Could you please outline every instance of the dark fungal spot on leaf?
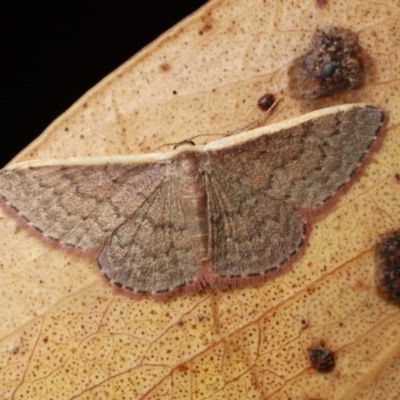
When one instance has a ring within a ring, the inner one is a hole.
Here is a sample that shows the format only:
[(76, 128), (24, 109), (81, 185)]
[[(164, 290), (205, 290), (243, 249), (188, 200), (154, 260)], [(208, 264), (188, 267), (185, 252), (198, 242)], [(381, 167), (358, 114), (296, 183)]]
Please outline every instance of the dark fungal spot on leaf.
[(332, 352), (328, 348), (322, 347), (311, 347), (307, 349), (308, 353), (308, 357), (311, 365), (316, 371), (321, 372), (327, 372), (331, 370), (334, 366), (334, 360)]
[(202, 28), (199, 32), (200, 35), (202, 35), (207, 32), (211, 30), (212, 30), (212, 24), (208, 22), (205, 22)]
[(266, 111), (270, 109), (275, 102), (275, 98), (273, 94), (267, 93), (260, 98), (257, 103), (258, 106), (261, 110)]
[(201, 18), (203, 23), (203, 24), (200, 30), (199, 29), (199, 34), (202, 35), (212, 30), (213, 28), (213, 19), (211, 13), (209, 13), (204, 16), (204, 17)]
[(165, 62), (166, 63), (162, 63), (160, 66), (160, 68), (163, 72), (167, 72), (171, 70), (171, 65), (169, 63)]
[(306, 54), (295, 60), (290, 67), (288, 72), (289, 78), (288, 90), (290, 95), (295, 98), (309, 99), (313, 99), (322, 97), (333, 96), (339, 93), (356, 89), (362, 86), (364, 82), (364, 57), (362, 49), (358, 42), (357, 35), (350, 30), (337, 27), (330, 27), (316, 31), (312, 39), (310, 47)]
[(385, 236), (378, 242), (376, 247), (377, 267), (376, 279), (377, 289), (382, 298), (390, 302), (400, 306), (400, 230), (392, 232)]
[(328, 0), (316, 0), (316, 3), (317, 7), (322, 8), (326, 7), (328, 3)]

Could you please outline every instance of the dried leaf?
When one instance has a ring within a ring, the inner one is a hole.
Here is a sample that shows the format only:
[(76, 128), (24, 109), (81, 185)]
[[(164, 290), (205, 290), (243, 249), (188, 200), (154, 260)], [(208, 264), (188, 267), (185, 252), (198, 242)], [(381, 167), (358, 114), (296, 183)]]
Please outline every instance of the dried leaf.
[[(300, 115), (314, 105), (287, 97), (287, 65), (301, 54), (316, 28), (334, 25), (357, 31), (362, 47), (371, 61), (363, 88), (323, 100), (318, 106), (361, 101), (383, 107), (389, 116), (388, 133), (357, 181), (329, 211), (315, 221), (306, 251), (288, 273), (257, 287), (181, 295), (167, 302), (157, 302), (151, 299), (134, 300), (116, 292), (101, 278), (93, 261), (49, 247), (17, 225), (14, 220), (3, 214), (0, 235), (3, 307), (1, 312), (0, 393), (2, 397), (40, 399), (100, 398), (119, 399), (193, 398), (328, 399), (395, 398), (398, 393), (395, 383), (400, 372), (399, 309), (378, 296), (375, 286), (375, 244), (382, 234), (400, 226), (400, 186), (396, 176), (400, 171), (399, 148), (399, 120), (400, 36), (396, 28), (400, 15), (400, 8), (390, 1), (375, 3), (353, 1), (348, 4), (310, 1), (295, 6), (288, 2), (265, 2), (253, 0), (233, 2), (219, 0), (212, 2), (138, 54), (85, 95), (14, 160), (19, 161), (37, 158), (141, 153), (151, 151), (164, 144), (211, 132), (231, 132), (254, 120), (262, 114), (256, 103), (267, 92), (283, 98), (266, 122), (271, 123)], [(307, 348), (323, 346), (334, 354), (335, 367), (322, 375), (310, 366)], [(209, 141), (208, 136), (195, 141)]]

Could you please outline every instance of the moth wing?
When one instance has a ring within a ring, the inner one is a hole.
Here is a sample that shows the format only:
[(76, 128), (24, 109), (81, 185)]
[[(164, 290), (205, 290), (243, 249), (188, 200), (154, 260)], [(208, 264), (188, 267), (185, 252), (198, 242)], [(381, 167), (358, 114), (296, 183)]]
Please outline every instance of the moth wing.
[(256, 190), (244, 185), (218, 169), (214, 169), (207, 178), (208, 205), (210, 222), (210, 267), (213, 273), (211, 277), (207, 277), (207, 281), (211, 284), (220, 280), (236, 278), (249, 278), (267, 274), (275, 270), (287, 262), (298, 250), (303, 244), (306, 231), (305, 222), (300, 212), (284, 201), (271, 198)]
[(144, 202), (163, 180), (166, 166), (162, 163), (124, 164), (113, 164), (79, 165), (48, 165), (25, 168), (17, 167), (0, 170), (0, 195), (6, 206), (46, 238), (54, 240), (61, 244), (83, 250), (88, 250), (100, 246), (108, 236)]
[(254, 130), (258, 134), (254, 135), (250, 132), (237, 135), (238, 139), (230, 138), (232, 144), (218, 148), (212, 142), (208, 147), (210, 163), (246, 186), (261, 190), (264, 195), (275, 199), (284, 200), (298, 208), (310, 210), (317, 208), (336, 193), (342, 186), (346, 184), (362, 162), (381, 130), (385, 113), (379, 108), (362, 104), (333, 107), (308, 114), (300, 118)]
[(115, 230), (107, 241), (98, 259), (99, 266), (105, 276), (114, 284), (140, 294), (162, 294), (184, 286), (194, 286), (199, 284), (199, 266), (193, 251), (192, 241), (187, 230), (185, 218), (179, 199), (179, 195), (172, 179), (166, 178), (150, 196), (136, 209), (134, 213)]
[(384, 117), (383, 111), (375, 107), (363, 105), (347, 105), (328, 109), (277, 125), (258, 129), (210, 143), (204, 147), (208, 155), (208, 181), (207, 190), (209, 202), (210, 234), (210, 267), (216, 275), (207, 279), (248, 277), (266, 274), (281, 266), (291, 259), (304, 243), (306, 231), (306, 222), (302, 215), (304, 210), (312, 210), (324, 203), (347, 182), (361, 163), (380, 131)]

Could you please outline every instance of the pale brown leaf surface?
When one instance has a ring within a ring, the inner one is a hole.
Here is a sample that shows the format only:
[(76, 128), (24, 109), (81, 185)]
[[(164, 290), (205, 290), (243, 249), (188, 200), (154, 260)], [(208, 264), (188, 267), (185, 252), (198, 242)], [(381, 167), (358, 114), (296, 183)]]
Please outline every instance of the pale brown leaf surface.
[[(156, 302), (150, 299), (135, 300), (114, 291), (101, 277), (93, 260), (75, 256), (47, 246), (18, 226), (14, 220), (2, 213), (0, 228), (2, 298), (0, 344), (0, 397), (20, 399), (202, 399), (396, 399), (400, 391), (396, 385), (400, 371), (400, 312), (398, 307), (388, 304), (377, 295), (374, 280), (375, 266), (374, 245), (381, 234), (400, 226), (400, 185), (394, 177), (400, 170), (399, 150), (400, 34), (398, 27), (400, 4), (395, 1), (371, 2), (364, 1), (330, 2), (323, 8), (311, 2), (222, 1), (212, 2), (172, 29), (98, 84), (46, 130), (41, 137), (17, 157), (16, 161), (38, 158), (137, 153), (150, 151), (167, 142), (176, 142), (202, 133), (234, 131), (262, 115), (255, 103), (266, 92), (281, 94), (282, 101), (267, 122), (271, 123), (296, 116), (308, 110), (302, 103), (286, 96), (287, 67), (294, 58), (301, 55), (316, 28), (334, 25), (358, 31), (361, 44), (374, 63), (374, 73), (367, 76), (366, 87), (325, 101), (321, 105), (363, 101), (386, 109), (390, 119), (387, 133), (382, 144), (361, 176), (339, 202), (315, 222), (305, 253), (286, 274), (259, 287), (181, 295), (167, 302)], [(321, 374), (311, 369), (307, 357), (307, 348), (322, 342), (335, 353), (336, 366), (331, 373)]]

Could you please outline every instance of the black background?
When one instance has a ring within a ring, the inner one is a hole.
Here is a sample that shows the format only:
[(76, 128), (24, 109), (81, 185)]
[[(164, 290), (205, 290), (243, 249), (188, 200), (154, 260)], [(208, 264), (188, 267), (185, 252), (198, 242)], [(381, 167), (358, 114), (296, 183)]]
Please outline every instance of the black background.
[(183, 0), (123, 1), (93, 1), (83, 0), (79, 4), (57, 1), (52, 3), (46, 2), (12, 2), (7, 6), (0, 6), (1, 75), (3, 83), (1, 93), (1, 115), (0, 168), (35, 138), (56, 118), (61, 114), (89, 89), (142, 48), (151, 42), (165, 31), (206, 3), (206, 0)]

